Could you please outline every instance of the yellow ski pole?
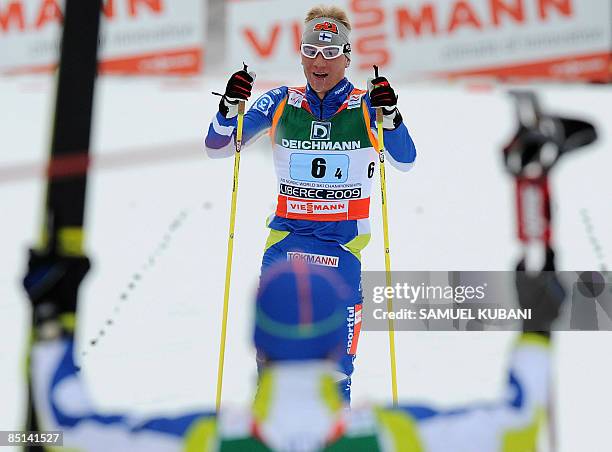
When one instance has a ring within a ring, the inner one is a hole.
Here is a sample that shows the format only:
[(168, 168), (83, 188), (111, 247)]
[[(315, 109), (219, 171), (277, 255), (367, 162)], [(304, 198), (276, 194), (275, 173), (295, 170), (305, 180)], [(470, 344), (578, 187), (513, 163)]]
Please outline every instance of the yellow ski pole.
[[(387, 287), (392, 287), (391, 274), (390, 251), (388, 225), (387, 200), (385, 167), (384, 160), (385, 162), (384, 152), (383, 115), (382, 106), (376, 109), (376, 119), (378, 139), (379, 166), (380, 170), (382, 209), (384, 247), (386, 282)], [(394, 406), (398, 405), (397, 381), (396, 358), (394, 332), (394, 320), (389, 317), (388, 322), (391, 372), (392, 397)], [(387, 298), (387, 308), (388, 312), (393, 312), (393, 298)], [(379, 77), (378, 68), (375, 64), (374, 68), (375, 72), (375, 77)]]
[(243, 124), (245, 107), (245, 101), (240, 101), (238, 105), (238, 111), (236, 137), (235, 146), (236, 150), (235, 154), (231, 203), (228, 245), (227, 249), (226, 268), (224, 298), (221, 337), (219, 353), (216, 400), (216, 412), (219, 413), (221, 401), (226, 338), (231, 275), (235, 224), (240, 158), (242, 143)]

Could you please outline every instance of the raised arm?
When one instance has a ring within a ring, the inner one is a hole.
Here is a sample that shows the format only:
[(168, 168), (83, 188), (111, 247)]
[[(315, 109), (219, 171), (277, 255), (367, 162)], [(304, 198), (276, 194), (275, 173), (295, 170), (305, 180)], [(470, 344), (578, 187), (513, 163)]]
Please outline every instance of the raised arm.
[[(232, 156), (234, 152), (234, 140), (237, 123), (238, 105), (239, 100), (248, 100), (251, 94), (253, 79), (245, 70), (234, 73), (228, 82), (225, 93), (220, 102), (218, 111), (211, 121), (205, 141), (205, 148), (208, 156), (212, 158), (222, 158)], [(258, 98), (245, 115), (243, 127), (243, 139), (246, 146), (254, 142), (271, 127), (272, 119), (278, 105), (287, 92), (287, 87), (280, 87), (269, 91)]]
[(65, 335), (55, 339), (38, 341), (33, 345), (31, 357), (31, 366), (34, 401), (40, 430), (48, 431), (63, 431), (63, 447), (91, 452), (116, 450), (133, 451), (179, 452), (183, 450), (185, 438), (194, 424), (211, 416), (205, 413), (194, 413), (176, 417), (145, 419), (133, 417), (127, 413), (111, 414), (100, 412), (90, 398), (84, 380), (73, 361), (73, 339), (69, 336)]
[(552, 322), (557, 318), (565, 293), (553, 271), (544, 271), (534, 276), (518, 270), (516, 279), (520, 307), (532, 310), (532, 318), (523, 324), (523, 331), (517, 341), (511, 356), (506, 390), (502, 397), (489, 403), (475, 404), (451, 410), (441, 411), (423, 406), (403, 406), (396, 410), (381, 410), (381, 419), (385, 419), (385, 413), (393, 413), (404, 420), (405, 425), (410, 426), (405, 437), (417, 438), (424, 452), (471, 452), (535, 451), (539, 433), (544, 425), (547, 409), (550, 403), (551, 362), (549, 333)]
[(126, 413), (109, 414), (100, 411), (91, 400), (85, 380), (73, 361), (78, 286), (89, 269), (89, 260), (83, 256), (48, 256), (32, 249), (24, 284), (32, 305), (33, 317), (32, 346), (28, 360), (32, 400), (31, 413), (40, 431), (63, 431), (63, 446), (71, 450), (81, 450), (90, 452), (125, 451), (179, 452), (183, 446), (183, 438), (192, 422), (203, 417), (204, 413), (196, 413), (174, 418), (138, 419)]

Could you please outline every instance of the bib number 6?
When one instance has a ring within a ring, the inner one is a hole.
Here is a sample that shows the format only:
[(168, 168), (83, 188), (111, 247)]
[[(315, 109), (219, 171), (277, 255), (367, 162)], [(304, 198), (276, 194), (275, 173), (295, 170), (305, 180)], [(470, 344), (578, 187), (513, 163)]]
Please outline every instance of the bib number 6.
[[(320, 179), (325, 177), (326, 171), (326, 160), (323, 158), (315, 158), (312, 162), (311, 169), (311, 173), (312, 177)], [(337, 167), (333, 177), (339, 180), (341, 180), (343, 176), (341, 167)]]
[(328, 154), (318, 155), (295, 153), (290, 156), (290, 174), (292, 179), (304, 181), (326, 183), (344, 183), (348, 179), (349, 157), (344, 154)]
[(372, 178), (374, 174), (375, 166), (375, 162), (371, 162), (368, 166), (368, 178)]
[(317, 178), (322, 178), (325, 176), (326, 170), (326, 160), (323, 158), (316, 158), (312, 160), (311, 171), (311, 173), (312, 177)]

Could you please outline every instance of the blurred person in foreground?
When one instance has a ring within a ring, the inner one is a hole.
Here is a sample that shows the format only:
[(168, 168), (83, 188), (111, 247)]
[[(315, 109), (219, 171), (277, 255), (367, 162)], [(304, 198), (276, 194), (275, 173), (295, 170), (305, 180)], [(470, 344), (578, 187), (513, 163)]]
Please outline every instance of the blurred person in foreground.
[[(73, 361), (73, 322), (41, 325), (36, 325), (31, 362), (35, 406), (41, 430), (63, 430), (65, 447), (88, 451), (300, 451), (410, 451), (461, 452), (534, 451), (550, 393), (550, 329), (565, 296), (554, 271), (535, 273), (516, 272), (516, 281), (519, 303), (522, 308), (537, 308), (538, 316), (525, 324), (511, 354), (505, 396), (486, 404), (476, 404), (450, 411), (438, 411), (429, 407), (408, 405), (399, 407), (367, 406), (347, 410), (336, 383), (339, 362), (344, 354), (345, 304), (356, 295), (337, 270), (295, 262), (275, 263), (262, 275), (255, 305), (254, 344), (262, 359), (262, 369), (258, 390), (251, 407), (243, 409), (224, 407), (220, 414), (201, 412), (173, 418), (139, 419), (126, 414), (110, 415), (97, 412), (87, 394), (87, 389)], [(48, 283), (41, 292), (52, 298), (54, 287)]]
[[(311, 9), (306, 15), (301, 41), (301, 62), (307, 84), (300, 87), (282, 86), (268, 91), (257, 99), (244, 117), (243, 141), (246, 147), (267, 132), (270, 136), (277, 179), (278, 200), (275, 213), (268, 218), (267, 225), (270, 230), (263, 257), (262, 272), (275, 262), (296, 259), (319, 265), (337, 268), (348, 283), (356, 289), (354, 298), (346, 301), (345, 353), (342, 370), (346, 377), (340, 382), (345, 399), (350, 400), (351, 374), (359, 336), (361, 263), (361, 252), (370, 240), (369, 210), (372, 181), (378, 156), (376, 108), (382, 108), (386, 158), (398, 170), (407, 171), (414, 165), (416, 149), (397, 106), (397, 96), (386, 78), (378, 77), (368, 82), (368, 91), (356, 88), (344, 75), (351, 62), (350, 25), (346, 12), (338, 7), (319, 6)], [(243, 69), (231, 76), (219, 105), (219, 110), (213, 118), (205, 141), (207, 153), (212, 159), (233, 156), (239, 101), (249, 100), (255, 77)]]

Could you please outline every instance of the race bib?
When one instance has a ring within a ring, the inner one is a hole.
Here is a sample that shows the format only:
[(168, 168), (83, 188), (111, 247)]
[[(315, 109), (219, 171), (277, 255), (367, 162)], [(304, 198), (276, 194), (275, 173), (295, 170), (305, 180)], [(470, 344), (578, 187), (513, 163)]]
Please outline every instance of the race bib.
[(318, 154), (292, 153), (289, 160), (290, 172), (290, 177), (295, 180), (310, 182), (329, 183), (342, 183), (347, 182), (350, 158), (345, 154)]

